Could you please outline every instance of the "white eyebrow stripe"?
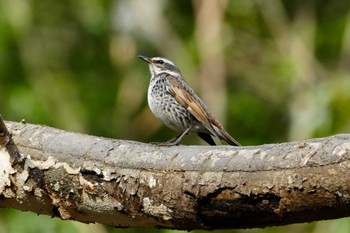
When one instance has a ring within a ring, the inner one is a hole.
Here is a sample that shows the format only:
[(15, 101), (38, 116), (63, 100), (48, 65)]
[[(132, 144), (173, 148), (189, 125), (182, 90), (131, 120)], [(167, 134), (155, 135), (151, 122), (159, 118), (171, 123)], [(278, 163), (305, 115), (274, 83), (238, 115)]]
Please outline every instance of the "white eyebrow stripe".
[(167, 74), (173, 76), (178, 77), (181, 75), (177, 72), (168, 70), (165, 70), (158, 73), (159, 74)]

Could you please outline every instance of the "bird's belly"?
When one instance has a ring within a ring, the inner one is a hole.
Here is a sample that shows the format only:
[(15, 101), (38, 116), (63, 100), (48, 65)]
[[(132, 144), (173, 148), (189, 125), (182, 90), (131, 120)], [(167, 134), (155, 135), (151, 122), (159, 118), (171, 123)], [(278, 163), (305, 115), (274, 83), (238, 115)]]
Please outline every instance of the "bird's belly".
[(148, 98), (148, 103), (150, 108), (152, 112), (156, 117), (159, 120), (166, 126), (173, 130), (178, 132), (182, 132), (192, 125), (193, 121), (193, 118), (189, 112), (181, 105), (169, 94), (156, 95), (152, 95), (152, 93), (149, 93)]

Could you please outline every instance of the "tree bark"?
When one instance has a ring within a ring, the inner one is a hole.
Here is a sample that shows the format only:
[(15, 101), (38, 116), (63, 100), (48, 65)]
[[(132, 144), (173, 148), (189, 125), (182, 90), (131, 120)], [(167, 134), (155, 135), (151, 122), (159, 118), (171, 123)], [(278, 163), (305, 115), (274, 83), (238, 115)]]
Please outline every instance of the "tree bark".
[(118, 227), (146, 227), (190, 230), (195, 229), (223, 229), (264, 227), (344, 217), (350, 215), (350, 135), (340, 135), (297, 142), (242, 147), (222, 146), (183, 146), (163, 147), (131, 141), (109, 139), (64, 131), (44, 126), (22, 123), (6, 122), (7, 129), (11, 133), (11, 137), (0, 127), (0, 206), (60, 217), (87, 223), (96, 222)]

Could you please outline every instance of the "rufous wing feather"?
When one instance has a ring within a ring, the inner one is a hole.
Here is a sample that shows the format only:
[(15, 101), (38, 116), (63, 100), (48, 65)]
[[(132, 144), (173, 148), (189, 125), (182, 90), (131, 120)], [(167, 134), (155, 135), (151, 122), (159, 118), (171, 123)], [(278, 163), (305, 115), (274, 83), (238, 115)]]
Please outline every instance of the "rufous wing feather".
[(205, 110), (203, 108), (200, 103), (197, 102), (195, 98), (183, 88), (179, 86), (179, 85), (175, 80), (168, 76), (167, 80), (170, 84), (170, 89), (168, 90), (171, 95), (183, 106), (191, 113), (191, 115), (195, 117), (195, 119), (202, 123), (205, 128), (212, 134), (218, 137), (217, 133), (215, 131), (212, 127), (211, 122), (209, 116)]
[(202, 123), (205, 128), (213, 135), (225, 141), (231, 145), (240, 146), (240, 144), (232, 137), (226, 131), (223, 127), (210, 112), (205, 110), (201, 103), (199, 103), (197, 99), (192, 96), (194, 95), (187, 91), (173, 78), (169, 74), (166, 78), (170, 85), (169, 92), (180, 104), (186, 108), (195, 119)]

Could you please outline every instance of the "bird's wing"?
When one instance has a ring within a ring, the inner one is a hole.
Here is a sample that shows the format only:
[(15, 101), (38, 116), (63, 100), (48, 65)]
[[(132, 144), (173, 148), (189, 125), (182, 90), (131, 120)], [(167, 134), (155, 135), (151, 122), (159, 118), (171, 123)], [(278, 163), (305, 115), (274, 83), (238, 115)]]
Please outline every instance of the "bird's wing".
[(183, 86), (183, 85), (170, 75), (169, 74), (166, 78), (166, 79), (170, 85), (169, 86), (168, 92), (184, 107), (188, 110), (193, 117), (201, 123), (202, 123), (205, 128), (212, 134), (215, 136), (218, 136), (215, 130), (213, 129), (210, 118), (207, 112), (203, 107), (201, 103), (193, 96), (193, 93), (189, 93)]
[(200, 102), (199, 97), (196, 97), (194, 92), (190, 93), (183, 85), (182, 83), (178, 81), (171, 75), (167, 75), (165, 78), (169, 84), (168, 87), (168, 91), (177, 101), (179, 103), (188, 110), (193, 117), (201, 123), (202, 123), (205, 128), (213, 135), (225, 141), (231, 145), (240, 146), (240, 144), (231, 136), (226, 131), (223, 127), (209, 111), (204, 108), (203, 103)]

